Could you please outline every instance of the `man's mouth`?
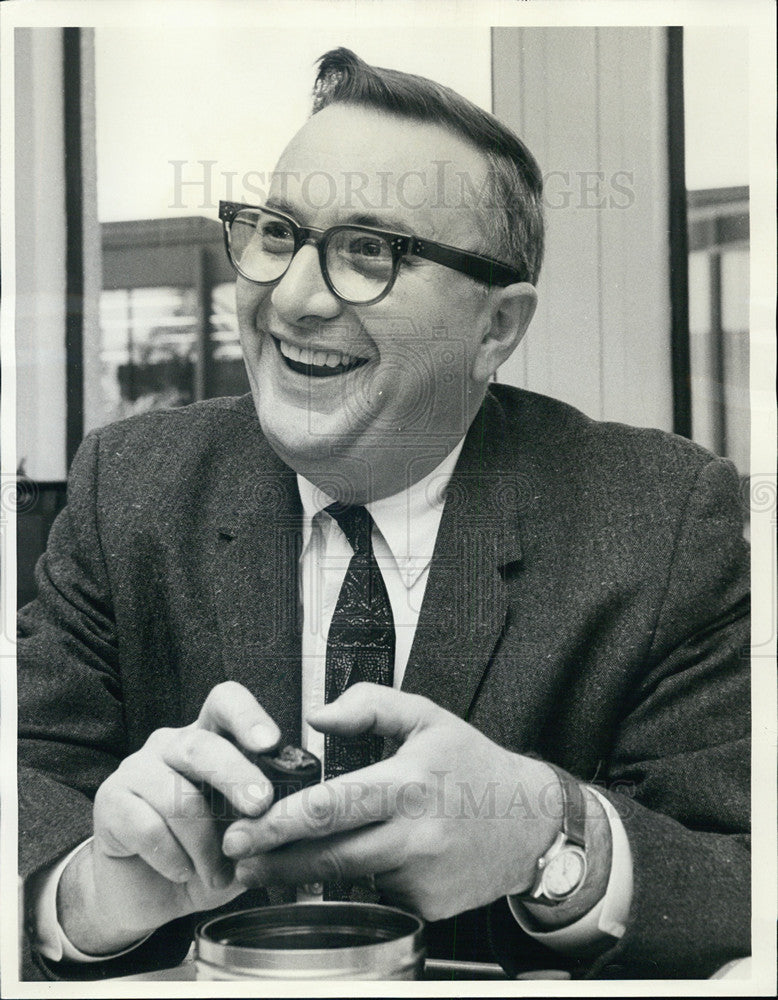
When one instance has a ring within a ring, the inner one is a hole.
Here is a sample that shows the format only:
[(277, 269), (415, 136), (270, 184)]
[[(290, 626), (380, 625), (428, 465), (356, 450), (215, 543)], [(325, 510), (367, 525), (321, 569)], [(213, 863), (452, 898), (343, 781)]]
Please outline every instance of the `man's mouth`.
[(289, 368), (298, 373), (313, 377), (328, 377), (343, 374), (367, 363), (369, 359), (334, 351), (311, 350), (304, 348), (299, 348), (272, 337), (275, 343)]

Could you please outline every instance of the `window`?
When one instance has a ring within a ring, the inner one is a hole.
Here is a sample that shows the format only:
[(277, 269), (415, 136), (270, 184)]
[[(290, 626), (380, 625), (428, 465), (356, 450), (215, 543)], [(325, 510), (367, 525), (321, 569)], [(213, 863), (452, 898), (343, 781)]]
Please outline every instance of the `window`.
[(243, 394), (249, 390), (239, 344), (234, 302), (234, 276), (224, 252), (221, 227), (217, 221), (198, 217), (102, 223), (103, 288), (100, 298), (100, 389), (96, 411), (89, 414), (90, 428), (150, 409), (183, 405), (211, 396)]
[(749, 474), (750, 443), (749, 384), (749, 260), (748, 115), (748, 34), (746, 28), (684, 28), (684, 78), (689, 261), (689, 315), (693, 437), (701, 444), (733, 460), (743, 478)]

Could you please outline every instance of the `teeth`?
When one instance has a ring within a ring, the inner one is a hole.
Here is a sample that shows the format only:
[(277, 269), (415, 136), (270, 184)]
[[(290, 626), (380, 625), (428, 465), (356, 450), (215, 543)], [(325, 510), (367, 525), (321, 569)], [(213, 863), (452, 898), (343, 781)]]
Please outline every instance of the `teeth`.
[(335, 352), (315, 351), (294, 346), (279, 340), (280, 351), (285, 357), (302, 364), (335, 368), (341, 366), (347, 366), (357, 360), (355, 356)]

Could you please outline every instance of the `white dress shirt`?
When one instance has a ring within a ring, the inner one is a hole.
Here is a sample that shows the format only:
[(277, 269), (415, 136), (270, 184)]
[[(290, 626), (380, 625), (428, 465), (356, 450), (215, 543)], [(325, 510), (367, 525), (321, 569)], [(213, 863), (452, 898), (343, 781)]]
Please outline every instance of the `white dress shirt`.
[[(374, 521), (373, 550), (385, 582), (393, 614), (396, 634), (393, 686), (401, 688), (419, 616), (445, 500), (445, 491), (462, 448), (463, 440), (431, 474), (399, 493), (366, 505)], [(327, 635), (337, 599), (353, 552), (342, 530), (323, 509), (334, 501), (302, 476), (296, 477), (304, 513), (300, 581), (303, 610), (302, 659), (302, 716), (324, 703)], [(592, 789), (606, 810), (612, 834), (613, 854), (611, 871), (605, 896), (583, 917), (572, 925), (545, 932), (536, 931), (538, 921), (528, 919), (520, 904), (509, 898), (510, 909), (525, 932), (560, 952), (576, 953), (597, 943), (605, 935), (622, 937), (632, 895), (632, 862), (628, 840), (619, 817), (607, 799)], [(33, 909), (36, 919), (36, 946), (49, 960), (100, 961), (108, 956), (92, 957), (81, 952), (69, 942), (57, 920), (56, 893), (61, 873), (83, 843), (33, 883)], [(304, 747), (324, 760), (324, 736), (303, 722), (302, 740)], [(320, 898), (320, 885), (299, 887), (298, 900), (309, 901)]]

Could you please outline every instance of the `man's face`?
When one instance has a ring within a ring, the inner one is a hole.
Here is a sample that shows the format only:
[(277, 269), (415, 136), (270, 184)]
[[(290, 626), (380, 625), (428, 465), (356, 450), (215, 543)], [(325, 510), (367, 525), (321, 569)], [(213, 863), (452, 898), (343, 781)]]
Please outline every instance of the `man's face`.
[[(488, 379), (474, 362), (492, 322), (489, 291), (460, 273), (418, 258), (402, 263), (392, 291), (380, 302), (368, 306), (343, 303), (326, 287), (316, 246), (302, 246), (282, 279), (274, 286), (260, 286), (238, 278), (237, 297), (241, 341), (258, 416), (270, 444), (288, 465), (343, 501), (362, 502), (395, 493), (430, 472), (463, 436), (482, 401)], [(277, 167), (267, 204), (293, 217), (301, 225), (323, 229), (346, 223), (369, 225), (419, 236), (482, 253), (489, 251), (479, 230), (476, 210), (463, 205), (462, 176), (479, 192), (486, 178), (486, 163), (478, 151), (443, 129), (352, 106), (332, 105), (313, 117), (290, 142)]]

